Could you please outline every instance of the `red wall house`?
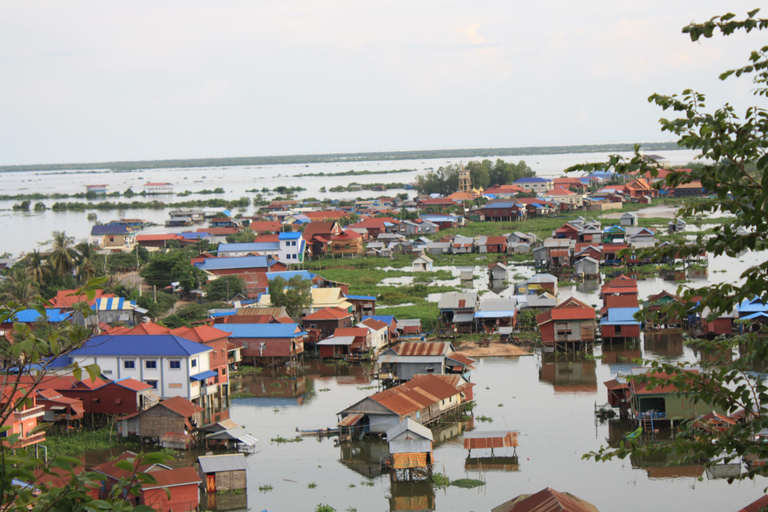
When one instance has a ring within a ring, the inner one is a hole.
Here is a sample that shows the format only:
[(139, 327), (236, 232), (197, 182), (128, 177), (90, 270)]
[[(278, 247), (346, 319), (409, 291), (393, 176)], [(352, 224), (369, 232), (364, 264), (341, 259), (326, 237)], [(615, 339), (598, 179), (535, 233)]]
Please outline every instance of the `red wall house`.
[(640, 338), (640, 325), (600, 325), (602, 339), (615, 338)]
[[(37, 404), (34, 394), (30, 394), (28, 399), (29, 401), (22, 404), (9, 417), (6, 425), (10, 425), (10, 429), (0, 433), (0, 437), (4, 446), (9, 446), (15, 449), (33, 445), (45, 441), (45, 431), (30, 433), (38, 425), (38, 421), (44, 416), (44, 406)], [(18, 390), (14, 393), (10, 387), (5, 387), (0, 391), (1, 395), (0, 401), (4, 404), (10, 401), (14, 403), (23, 398), (26, 392)], [(12, 446), (4, 439), (18, 433), (18, 439)]]
[(63, 396), (81, 399), (85, 413), (120, 414), (131, 414), (142, 410), (147, 404), (147, 395), (153, 388), (148, 384), (129, 378), (105, 382), (100, 380), (94, 381), (87, 380), (78, 382), (71, 389), (57, 389)]
[(253, 359), (275, 357), (288, 358), (304, 352), (304, 342), (308, 334), (295, 323), (273, 323), (271, 324), (227, 324), (227, 329), (232, 332), (228, 341), (238, 344), (242, 344), (241, 355), (245, 358)]
[[(142, 504), (150, 507), (159, 512), (191, 512), (199, 509), (199, 486), (202, 481), (196, 471), (192, 467), (173, 469), (161, 464), (137, 464), (135, 460), (138, 456), (132, 452), (126, 451), (117, 458), (111, 461), (92, 468), (93, 471), (106, 477), (99, 492), (99, 498), (103, 499), (110, 495), (114, 486), (122, 479), (130, 479), (135, 471), (149, 474), (155, 479), (157, 483), (141, 483), (139, 496), (129, 495), (125, 489), (127, 499), (134, 505)], [(123, 460), (128, 460), (136, 469), (131, 472), (117, 467), (116, 463)]]

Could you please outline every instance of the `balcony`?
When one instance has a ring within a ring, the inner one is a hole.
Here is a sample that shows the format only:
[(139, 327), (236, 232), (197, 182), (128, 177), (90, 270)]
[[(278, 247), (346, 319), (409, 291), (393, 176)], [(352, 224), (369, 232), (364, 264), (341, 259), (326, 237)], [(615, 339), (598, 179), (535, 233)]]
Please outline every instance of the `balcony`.
[(22, 448), (36, 444), (45, 441), (45, 432), (39, 432), (25, 438), (21, 438), (11, 447), (15, 449), (18, 448)]
[(14, 412), (14, 416), (13, 417), (15, 422), (19, 422), (24, 420), (36, 418), (43, 417), (45, 413), (44, 410), (44, 405), (40, 405), (32, 408)]

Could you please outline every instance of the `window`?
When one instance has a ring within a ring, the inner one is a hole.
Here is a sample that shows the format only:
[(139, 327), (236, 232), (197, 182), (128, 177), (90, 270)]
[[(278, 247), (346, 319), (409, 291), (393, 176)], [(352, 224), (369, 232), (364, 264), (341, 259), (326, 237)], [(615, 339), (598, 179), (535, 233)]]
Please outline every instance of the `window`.
[(181, 361), (179, 360), (171, 360), (170, 359), (169, 364), (170, 369), (181, 369)]
[(195, 368), (196, 366), (197, 368), (197, 359), (195, 358), (196, 359), (192, 359), (191, 363), (191, 367)]
[(156, 380), (146, 380), (145, 383), (151, 386), (153, 387), (151, 388), (157, 389), (158, 387), (158, 381)]
[(226, 375), (226, 370), (227, 372), (226, 368), (221, 368), (221, 374), (222, 376)]
[(112, 374), (112, 370), (102, 370), (102, 373), (106, 375), (110, 375)]
[(146, 360), (145, 363), (145, 368), (148, 369), (157, 369), (157, 361), (155, 360)]
[(124, 363), (124, 369), (135, 369), (135, 360), (125, 360)]

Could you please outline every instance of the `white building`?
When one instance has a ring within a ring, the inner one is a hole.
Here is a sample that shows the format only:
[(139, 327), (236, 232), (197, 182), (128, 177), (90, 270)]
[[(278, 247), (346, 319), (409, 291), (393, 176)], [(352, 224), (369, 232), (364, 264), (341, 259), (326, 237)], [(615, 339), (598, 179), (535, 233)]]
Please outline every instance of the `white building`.
[(99, 366), (102, 375), (113, 380), (129, 377), (152, 386), (157, 391), (153, 392), (162, 399), (179, 396), (196, 403), (200, 402), (201, 394), (211, 394), (217, 389), (212, 380), (219, 374), (209, 368), (211, 347), (173, 335), (103, 335), (93, 337), (86, 341), (82, 348), (74, 350), (69, 357), (81, 367), (94, 364)]

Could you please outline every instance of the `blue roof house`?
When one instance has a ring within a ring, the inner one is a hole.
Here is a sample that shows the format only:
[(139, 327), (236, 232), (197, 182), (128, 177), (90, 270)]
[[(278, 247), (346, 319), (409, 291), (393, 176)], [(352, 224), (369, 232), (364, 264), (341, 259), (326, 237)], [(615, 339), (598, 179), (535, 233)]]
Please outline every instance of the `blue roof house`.
[(129, 377), (153, 386), (156, 394), (162, 399), (181, 396), (199, 405), (207, 392), (207, 381), (218, 374), (209, 367), (211, 347), (195, 342), (173, 335), (102, 335), (89, 338), (82, 347), (71, 352), (69, 356), (72, 362), (76, 362), (82, 367), (93, 364), (99, 365), (103, 377), (115, 380)]

